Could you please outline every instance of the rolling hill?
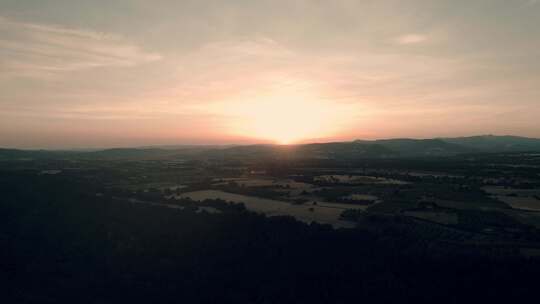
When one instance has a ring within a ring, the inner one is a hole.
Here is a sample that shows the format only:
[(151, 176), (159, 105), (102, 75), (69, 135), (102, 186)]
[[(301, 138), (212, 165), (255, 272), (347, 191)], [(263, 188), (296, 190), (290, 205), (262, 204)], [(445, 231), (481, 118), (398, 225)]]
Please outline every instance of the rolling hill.
[(540, 152), (540, 139), (512, 136), (483, 135), (479, 136), (448, 138), (422, 139), (408, 139), (358, 140), (347, 142), (316, 143), (286, 146), (272, 145), (207, 146), (192, 146), (169, 148), (150, 147), (140, 148), (119, 148), (85, 152), (77, 151), (23, 150), (11, 149), (0, 149), (0, 160), (56, 159), (65, 158), (99, 160), (144, 159), (204, 158), (224, 159), (231, 158), (311, 158), (334, 159), (380, 158), (423, 157), (450, 156), (468, 153), (495, 153), (518, 152)]

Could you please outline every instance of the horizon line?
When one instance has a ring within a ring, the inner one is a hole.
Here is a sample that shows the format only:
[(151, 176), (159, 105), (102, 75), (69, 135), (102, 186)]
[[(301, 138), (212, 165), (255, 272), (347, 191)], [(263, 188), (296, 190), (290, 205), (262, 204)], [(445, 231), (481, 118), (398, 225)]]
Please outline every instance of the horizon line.
[(368, 142), (390, 140), (425, 140), (444, 139), (461, 138), (484, 137), (516, 137), (526, 139), (535, 139), (540, 140), (540, 137), (533, 137), (508, 134), (478, 134), (474, 135), (456, 136), (420, 137), (386, 137), (367, 139), (358, 138), (349, 140), (333, 140), (323, 141), (311, 140), (302, 141), (297, 143), (283, 144), (273, 142), (263, 141), (251, 143), (209, 143), (161, 144), (139, 145), (135, 145), (87, 147), (46, 148), (42, 147), (6, 147), (0, 146), (0, 150), (42, 151), (61, 152), (92, 152), (117, 149), (167, 149), (197, 147), (223, 147), (246, 146), (297, 146), (315, 144), (343, 143), (359, 141), (364, 141)]

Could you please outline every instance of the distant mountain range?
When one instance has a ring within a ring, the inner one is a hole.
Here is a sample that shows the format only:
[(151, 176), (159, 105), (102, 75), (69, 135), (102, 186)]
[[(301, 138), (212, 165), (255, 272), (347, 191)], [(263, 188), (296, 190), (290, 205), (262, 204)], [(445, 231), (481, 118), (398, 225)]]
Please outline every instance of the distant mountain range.
[(540, 139), (512, 136), (502, 136), (484, 135), (480, 136), (450, 138), (414, 139), (359, 140), (348, 142), (317, 143), (287, 146), (271, 145), (215, 146), (189, 146), (130, 148), (119, 148), (94, 151), (63, 151), (0, 149), (0, 160), (21, 159), (93, 159), (98, 160), (141, 159), (207, 158), (227, 158), (263, 158), (267, 157), (276, 158), (282, 157), (293, 158), (341, 158), (345, 159), (366, 158), (387, 158), (449, 156), (471, 153), (536, 152), (540, 152)]

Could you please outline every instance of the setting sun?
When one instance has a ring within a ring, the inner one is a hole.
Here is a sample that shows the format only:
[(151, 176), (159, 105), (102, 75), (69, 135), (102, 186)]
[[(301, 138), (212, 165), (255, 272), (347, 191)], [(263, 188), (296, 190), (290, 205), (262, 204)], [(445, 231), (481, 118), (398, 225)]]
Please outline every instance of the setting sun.
[(277, 144), (294, 144), (311, 139), (324, 138), (336, 135), (344, 124), (352, 121), (352, 112), (345, 106), (325, 101), (315, 94), (304, 90), (282, 89), (267, 93), (262, 96), (251, 96), (247, 98), (235, 101), (229, 101), (218, 106), (216, 110), (231, 116), (228, 132), (236, 136), (248, 137), (273, 142)]

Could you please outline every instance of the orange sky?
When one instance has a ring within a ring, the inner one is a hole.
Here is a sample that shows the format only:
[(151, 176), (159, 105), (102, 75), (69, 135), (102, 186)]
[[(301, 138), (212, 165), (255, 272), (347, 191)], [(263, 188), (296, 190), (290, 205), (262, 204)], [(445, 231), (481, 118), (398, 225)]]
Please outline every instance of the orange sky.
[(50, 0), (46, 3), (5, 0), (0, 6), (0, 147), (37, 148), (66, 148), (193, 144), (216, 144), (269, 142), (284, 143), (401, 137), (439, 137), (484, 134), (507, 134), (540, 137), (540, 59), (540, 2), (527, 0), (457, 1), (354, 1), (350, 0), (320, 1), (167, 1), (118, 0), (113, 6), (109, 1)]

